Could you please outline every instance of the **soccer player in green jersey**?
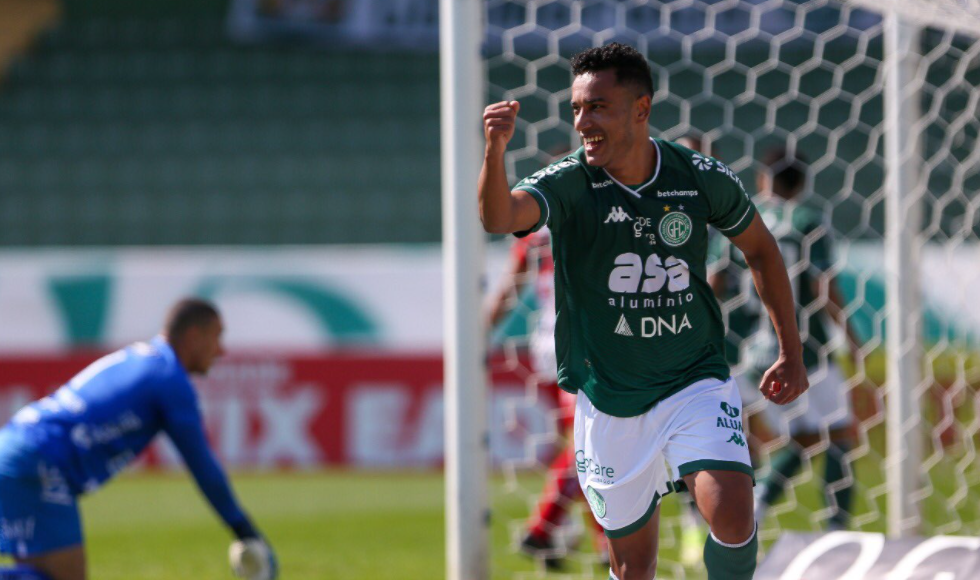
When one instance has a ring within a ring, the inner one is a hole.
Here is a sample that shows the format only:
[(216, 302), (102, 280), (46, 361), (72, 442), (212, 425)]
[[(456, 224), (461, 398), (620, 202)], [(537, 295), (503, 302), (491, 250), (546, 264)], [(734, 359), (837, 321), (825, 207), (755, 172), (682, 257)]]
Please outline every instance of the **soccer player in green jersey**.
[(753, 474), (740, 419), (741, 402), (724, 357), (724, 329), (719, 308), (706, 279), (707, 225), (725, 233), (745, 255), (759, 293), (769, 312), (781, 348), (778, 357), (762, 378), (761, 391), (773, 403), (787, 404), (808, 388), (789, 281), (777, 245), (756, 212), (738, 177), (723, 163), (672, 143), (648, 137), (653, 89), (649, 64), (635, 49), (616, 43), (582, 52), (572, 60), (571, 106), (583, 148), (509, 187), (503, 157), (514, 132), (519, 106), (514, 100), (490, 105), (484, 111), (486, 151), (478, 186), (481, 218), (487, 232), (523, 235), (547, 225), (552, 233), (552, 252), (555, 265), (556, 337), (559, 387), (577, 395), (574, 431), (578, 479), (593, 512), (609, 537), (612, 579), (629, 580), (655, 577), (660, 496), (683, 485), (690, 490), (711, 530), (703, 556), (710, 580), (751, 579), (756, 566), (757, 540), (752, 505)]
[[(762, 171), (758, 172), (756, 202), (759, 213), (773, 234), (789, 269), (802, 333), (803, 357), (813, 388), (790, 405), (765, 409), (768, 426), (789, 443), (772, 454), (770, 468), (756, 489), (756, 517), (761, 523), (769, 506), (781, 496), (786, 483), (802, 466), (807, 450), (826, 448), (824, 478), (826, 486), (825, 500), (831, 514), (828, 529), (843, 529), (848, 525), (853, 483), (847, 455), (853, 446), (852, 433), (854, 417), (842, 372), (833, 359), (834, 352), (830, 324), (835, 323), (844, 331), (852, 360), (856, 368), (859, 341), (845, 314), (845, 303), (834, 277), (835, 255), (832, 230), (819, 213), (800, 203), (800, 195), (804, 190), (807, 168), (803, 158), (783, 146), (767, 151), (762, 160)], [(748, 339), (746, 353), (752, 373), (762, 374), (777, 345), (769, 323), (760, 317), (757, 330)], [(737, 251), (732, 250), (732, 260), (744, 265)], [(758, 297), (750, 296), (748, 305), (758, 304)]]

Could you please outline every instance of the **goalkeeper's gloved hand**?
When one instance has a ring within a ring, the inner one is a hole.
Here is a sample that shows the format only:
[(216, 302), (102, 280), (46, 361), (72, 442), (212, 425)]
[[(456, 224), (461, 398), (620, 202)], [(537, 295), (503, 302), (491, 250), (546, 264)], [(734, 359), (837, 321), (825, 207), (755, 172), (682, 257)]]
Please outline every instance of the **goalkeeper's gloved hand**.
[(229, 559), (232, 570), (235, 576), (248, 580), (275, 580), (278, 575), (278, 563), (274, 552), (269, 544), (248, 521), (234, 527), (235, 534), (239, 539), (232, 543), (229, 549)]

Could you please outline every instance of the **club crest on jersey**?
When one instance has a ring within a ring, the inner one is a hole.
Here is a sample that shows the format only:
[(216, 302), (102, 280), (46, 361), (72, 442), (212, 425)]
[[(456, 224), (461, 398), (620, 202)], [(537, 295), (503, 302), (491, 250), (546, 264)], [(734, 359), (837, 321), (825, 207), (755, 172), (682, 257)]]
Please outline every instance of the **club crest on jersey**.
[(607, 217), (604, 223), (608, 223), (611, 221), (615, 223), (620, 223), (626, 221), (631, 221), (634, 219), (626, 213), (621, 206), (617, 206), (612, 208), (610, 213)]
[(673, 246), (678, 246), (686, 242), (689, 238), (693, 229), (692, 222), (689, 216), (679, 211), (675, 211), (666, 214), (661, 220), (659, 228), (661, 238), (666, 245)]

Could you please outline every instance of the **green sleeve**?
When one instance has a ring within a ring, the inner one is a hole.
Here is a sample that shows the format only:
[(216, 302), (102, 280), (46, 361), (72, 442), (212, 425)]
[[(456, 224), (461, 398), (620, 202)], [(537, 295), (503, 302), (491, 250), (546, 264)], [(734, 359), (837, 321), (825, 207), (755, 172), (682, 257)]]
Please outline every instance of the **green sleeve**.
[(541, 216), (536, 225), (529, 230), (514, 234), (521, 238), (540, 229), (546, 225), (554, 232), (560, 231), (561, 225), (568, 217), (572, 197), (578, 194), (585, 183), (579, 161), (572, 157), (567, 157), (521, 180), (513, 189), (529, 192), (539, 205)]
[(710, 224), (727, 237), (733, 237), (742, 233), (751, 223), (756, 213), (756, 210), (739, 178), (726, 165), (712, 158), (710, 168), (702, 172), (704, 187), (710, 209), (708, 220)]

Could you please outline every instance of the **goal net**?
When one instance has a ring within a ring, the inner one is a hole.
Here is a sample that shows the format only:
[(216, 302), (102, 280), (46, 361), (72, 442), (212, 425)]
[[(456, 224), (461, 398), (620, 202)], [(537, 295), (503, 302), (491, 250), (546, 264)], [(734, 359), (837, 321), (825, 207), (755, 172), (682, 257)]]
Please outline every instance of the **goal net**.
[[(729, 166), (752, 191), (767, 153), (780, 146), (805, 163), (805, 180), (798, 204), (817, 217), (824, 228), (809, 232), (803, 251), (783, 255), (795, 285), (809, 273), (826, 282), (799, 307), (804, 338), (815, 342), (819, 360), (811, 370), (811, 383), (834, 381), (828, 369), (840, 369), (840, 389), (853, 411), (853, 420), (823, 419), (811, 444), (800, 446), (767, 414), (765, 401), (744, 401), (759, 481), (772, 477), (775, 462), (796, 444), (800, 461), (759, 525), (764, 550), (785, 531), (818, 531), (840, 523), (853, 530), (899, 533), (888, 525), (889, 461), (916, 461), (905, 482), (911, 507), (902, 534), (980, 534), (980, 462), (976, 461), (980, 375), (980, 10), (977, 0), (587, 0), (491, 0), (486, 2), (488, 101), (520, 100), (518, 128), (506, 158), (512, 184), (581, 145), (572, 125), (569, 58), (583, 48), (618, 41), (633, 45), (649, 58), (655, 87), (650, 132), (668, 140), (697, 136), (706, 152)], [(552, 543), (534, 559), (521, 556), (529, 529), (539, 522), (552, 461), (562, 453), (567, 439), (556, 410), (554, 427), (529, 435), (525, 459), (503, 465), (493, 496), (494, 577), (607, 578), (592, 536), (588, 505), (578, 497), (568, 498), (555, 521), (544, 522)], [(713, 256), (710, 269), (726, 281), (719, 297), (726, 320), (733, 372), (751, 380), (754, 356), (767, 333), (746, 270), (727, 252)], [(534, 285), (546, 246), (530, 249), (522, 289), (510, 292), (511, 315), (496, 329), (503, 365), (522, 368), (528, 378), (526, 402), (554, 395), (529, 353), (537, 323)], [(683, 501), (675, 493), (663, 500), (659, 578), (699, 578), (701, 565), (685, 565), (682, 550), (690, 519)], [(904, 232), (906, 275), (912, 298), (897, 304), (889, 291), (886, 242), (891, 231)], [(890, 317), (903, 317), (915, 339), (901, 344), (899, 358), (911, 362), (903, 382), (887, 376)], [(816, 340), (808, 321), (832, 315), (826, 280), (833, 279), (843, 298), (843, 313), (858, 344), (852, 346), (838, 324), (828, 323), (828, 337)], [(887, 37), (889, 13), (901, 20), (911, 50), (893, 55)], [(827, 456), (835, 449), (830, 433), (844, 429), (852, 442), (839, 448), (841, 474), (828, 482)], [(887, 407), (897, 396), (901, 384), (911, 407), (901, 425), (888, 419)], [(897, 94), (888, 95), (889, 58), (899, 58), (906, 74)], [(919, 454), (886, 447), (888, 428), (895, 429)], [(817, 259), (812, 243), (825, 235), (834, 251)], [(889, 162), (888, 135), (904, 135), (901, 150)], [(895, 182), (889, 173), (897, 158), (906, 177)], [(889, 97), (902, 103), (897, 115), (888, 116)], [(886, 210), (892, 195), (899, 195), (897, 215)], [(837, 500), (847, 491), (845, 517)], [(521, 429), (521, 425), (492, 425), (493, 429)]]

